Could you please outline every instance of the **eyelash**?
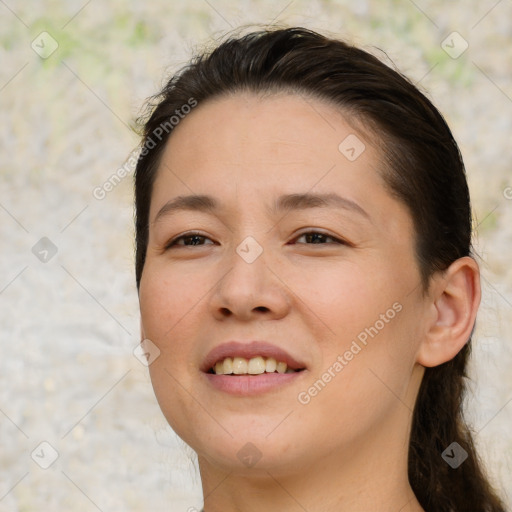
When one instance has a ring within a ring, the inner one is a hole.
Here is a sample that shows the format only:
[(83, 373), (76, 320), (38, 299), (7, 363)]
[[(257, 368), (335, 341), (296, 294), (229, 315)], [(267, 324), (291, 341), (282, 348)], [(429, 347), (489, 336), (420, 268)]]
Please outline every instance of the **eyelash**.
[[(166, 250), (170, 249), (175, 246), (176, 246), (178, 241), (186, 238), (199, 237), (205, 239), (210, 239), (201, 233), (195, 231), (191, 231), (177, 237), (168, 242), (165, 247)], [(321, 235), (326, 238), (334, 240), (334, 242), (343, 245), (350, 245), (349, 243), (343, 240), (327, 234), (320, 231), (315, 230), (311, 230), (299, 234), (294, 240), (295, 240), (304, 236), (314, 234)], [(329, 245), (329, 243), (318, 244), (314, 244), (302, 244), (305, 245)], [(196, 245), (190, 245), (178, 244), (184, 247), (193, 247)]]

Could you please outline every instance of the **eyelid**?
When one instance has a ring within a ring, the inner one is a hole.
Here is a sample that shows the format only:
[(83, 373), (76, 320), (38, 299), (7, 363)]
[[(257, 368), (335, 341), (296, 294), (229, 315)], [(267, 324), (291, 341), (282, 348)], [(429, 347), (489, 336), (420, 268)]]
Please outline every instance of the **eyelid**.
[[(188, 231), (184, 233), (179, 234), (174, 237), (167, 242), (164, 247), (165, 250), (169, 249), (175, 246), (179, 244), (175, 243), (181, 239), (194, 236), (198, 236), (211, 240), (211, 238), (205, 234), (199, 231), (191, 230), (193, 231)], [(182, 245), (182, 247), (195, 247), (193, 246), (188, 246)], [(209, 244), (207, 245), (211, 245), (213, 244)]]
[(327, 238), (331, 238), (336, 242), (329, 242), (321, 244), (310, 244), (302, 243), (298, 245), (329, 245), (333, 243), (338, 243), (342, 245), (352, 246), (352, 244), (345, 239), (334, 235), (328, 232), (326, 232), (319, 228), (309, 228), (297, 234), (293, 239), (293, 241), (305, 235), (312, 234), (319, 234), (324, 236)]
[[(305, 235), (312, 234), (320, 234), (335, 241), (317, 244), (300, 243), (299, 245), (312, 245), (316, 246), (329, 245), (335, 243), (348, 246), (354, 246), (350, 242), (338, 236), (333, 235), (318, 228), (305, 228), (305, 230), (295, 235), (292, 240), (295, 241)], [(192, 230), (175, 236), (170, 241), (165, 244), (165, 250), (167, 250), (178, 245), (177, 242), (182, 239), (189, 237), (198, 236), (213, 241), (210, 237), (200, 231)], [(196, 247), (195, 245), (187, 246), (183, 244), (182, 247)], [(202, 244), (205, 245), (215, 245), (213, 244)]]

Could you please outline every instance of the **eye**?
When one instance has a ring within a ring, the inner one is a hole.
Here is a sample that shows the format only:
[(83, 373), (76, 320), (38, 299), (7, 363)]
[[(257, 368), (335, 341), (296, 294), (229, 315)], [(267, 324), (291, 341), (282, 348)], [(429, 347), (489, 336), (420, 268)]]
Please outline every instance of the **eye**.
[[(209, 238), (205, 236), (198, 232), (190, 232), (179, 236), (173, 239), (167, 243), (165, 249), (169, 249), (173, 247), (178, 245), (187, 247), (191, 246), (206, 245), (201, 243), (201, 241), (210, 240)], [(182, 241), (184, 243), (177, 243)]]
[[(306, 243), (300, 242), (301, 244), (310, 245), (328, 245), (334, 243), (336, 244), (349, 245), (348, 243), (338, 238), (326, 234), (322, 232), (313, 230), (303, 233), (294, 239), (296, 241), (304, 238)], [(198, 232), (190, 232), (179, 236), (167, 243), (165, 248), (166, 250), (177, 246), (190, 247), (204, 245), (212, 245), (214, 244), (206, 244), (202, 242), (210, 239)]]
[(326, 234), (319, 231), (310, 231), (303, 233), (298, 237), (294, 240), (299, 240), (304, 237), (307, 245), (316, 244), (320, 244), (324, 245), (334, 242), (323, 242), (327, 239), (339, 244), (348, 245), (345, 241)]

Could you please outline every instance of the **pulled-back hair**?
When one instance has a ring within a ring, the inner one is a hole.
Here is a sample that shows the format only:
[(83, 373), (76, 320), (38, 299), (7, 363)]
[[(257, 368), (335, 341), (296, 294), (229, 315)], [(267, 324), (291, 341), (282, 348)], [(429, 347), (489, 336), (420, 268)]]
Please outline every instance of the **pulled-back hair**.
[[(471, 207), (463, 160), (458, 147), (443, 117), (427, 98), (405, 77), (366, 51), (303, 28), (276, 28), (228, 38), (212, 51), (197, 56), (183, 69), (168, 81), (163, 90), (148, 102), (149, 113), (138, 120), (143, 123), (142, 151), (135, 172), (136, 242), (136, 282), (139, 289), (148, 243), (150, 205), (153, 185), (165, 145), (172, 132), (171, 118), (178, 115), (192, 99), (200, 105), (207, 100), (244, 91), (260, 94), (288, 92), (326, 101), (345, 114), (348, 121), (378, 144), (382, 158), (382, 176), (390, 192), (407, 206), (415, 226), (415, 253), (422, 280), (421, 285), (426, 293), (432, 274), (446, 269), (457, 259), (471, 254)], [(471, 347), (470, 338), (460, 352), (450, 361), (433, 368), (426, 368), (414, 409), (408, 456), (408, 478), (417, 498), (426, 512), (504, 512), (505, 508), (487, 480), (473, 444), (471, 433), (464, 420), (462, 409), (465, 389), (466, 366)], [(440, 455), (454, 441), (468, 453), (467, 459), (455, 470)], [(168, 126), (163, 135), (162, 125)]]

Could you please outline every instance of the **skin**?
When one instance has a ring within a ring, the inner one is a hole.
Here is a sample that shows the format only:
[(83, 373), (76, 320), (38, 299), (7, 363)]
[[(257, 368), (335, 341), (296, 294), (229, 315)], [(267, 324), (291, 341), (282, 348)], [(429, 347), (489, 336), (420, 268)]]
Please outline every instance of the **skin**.
[[(159, 347), (160, 355), (150, 366), (152, 383), (162, 411), (175, 432), (197, 452), (207, 512), (228, 511), (376, 511), (422, 511), (407, 480), (407, 450), (413, 408), (425, 366), (435, 366), (454, 357), (469, 337), (480, 298), (478, 266), (470, 257), (455, 261), (446, 272), (433, 277), (428, 293), (423, 293), (414, 248), (414, 232), (411, 216), (403, 204), (391, 196), (382, 179), (381, 157), (372, 137), (357, 133), (340, 111), (321, 101), (283, 93), (262, 98), (242, 93), (200, 104), (179, 124), (168, 141), (155, 182), (150, 211), (150, 227), (146, 261), (140, 286), (141, 335)], [(211, 387), (199, 370), (206, 353), (226, 340), (270, 340), (306, 364), (307, 369), (293, 383), (255, 397), (234, 397)], [(273, 216), (265, 209), (279, 194), (332, 191), (359, 204), (368, 217), (350, 209), (314, 208)], [(298, 394), (305, 391), (351, 347), (352, 342), (397, 302), (402, 308), (307, 404), (299, 403)], [(213, 213), (182, 211), (154, 220), (157, 213), (168, 200), (191, 193), (212, 195), (220, 201), (221, 209)], [(337, 147), (349, 134), (355, 134), (367, 147), (355, 161), (348, 160)], [(253, 263), (247, 263), (235, 250), (247, 236), (252, 236), (264, 250)], [(196, 229), (205, 237), (197, 243), (166, 248), (171, 238)], [(262, 456), (251, 468), (236, 456), (249, 441)], [(312, 229), (348, 243), (326, 238), (315, 244), (302, 235)]]

